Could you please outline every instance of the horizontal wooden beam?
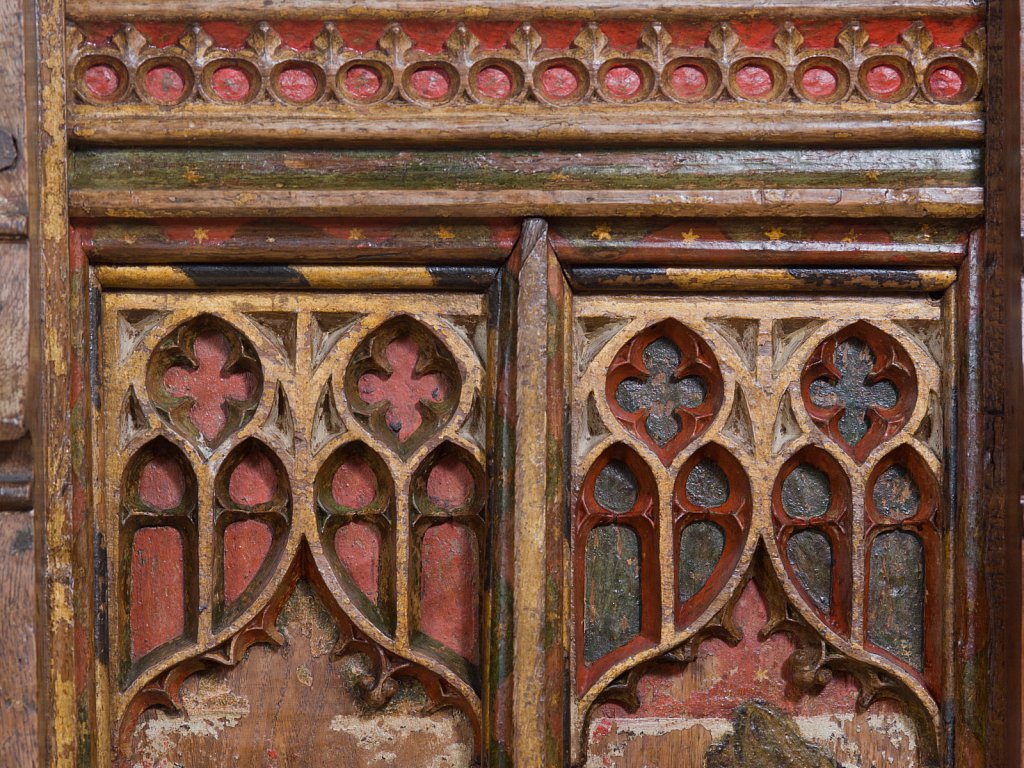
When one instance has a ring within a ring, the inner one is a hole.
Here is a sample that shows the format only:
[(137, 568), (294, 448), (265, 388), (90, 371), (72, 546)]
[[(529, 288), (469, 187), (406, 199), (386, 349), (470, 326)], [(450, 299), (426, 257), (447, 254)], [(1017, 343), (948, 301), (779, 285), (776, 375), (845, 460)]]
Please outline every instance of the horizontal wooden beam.
[(160, 290), (187, 290), (206, 289), (229, 290), (290, 289), (335, 290), (485, 290), (497, 276), (498, 267), (435, 266), (419, 267), (310, 266), (281, 264), (235, 265), (194, 264), (190, 265), (124, 266), (97, 266), (93, 274), (103, 289)]
[(624, 264), (677, 266), (760, 267), (796, 265), (830, 267), (868, 266), (905, 267), (950, 267), (959, 265), (966, 255), (970, 230), (978, 225), (968, 221), (935, 221), (820, 219), (773, 220), (728, 218), (721, 220), (687, 220), (639, 219), (623, 220), (561, 219), (550, 222), (549, 235), (561, 263), (569, 265), (620, 266)]
[(792, 268), (742, 269), (651, 267), (616, 268), (602, 267), (568, 267), (566, 271), (567, 279), (574, 290), (581, 292), (627, 292), (631, 293), (654, 292), (809, 292), (826, 291), (830, 294), (846, 291), (859, 292), (867, 290), (903, 293), (937, 292), (949, 288), (956, 279), (957, 271), (952, 269), (853, 269)]
[(705, 146), (749, 142), (768, 145), (801, 144), (862, 146), (897, 142), (939, 144), (978, 142), (983, 138), (983, 114), (979, 104), (884, 106), (856, 104), (830, 106), (723, 104), (708, 105), (588, 106), (576, 108), (554, 109), (531, 106), (496, 108), (482, 106), (459, 109), (401, 107), (373, 116), (344, 106), (304, 108), (300, 113), (290, 107), (270, 105), (239, 108), (202, 104), (179, 107), (171, 112), (143, 105), (114, 108), (78, 106), (70, 111), (69, 138), (80, 145), (180, 145), (201, 143), (214, 146), (279, 145), (285, 136), (289, 146), (342, 145), (349, 147), (374, 145), (459, 146), (516, 144), (523, 146), (609, 145), (624, 146)]
[(72, 217), (113, 218), (272, 216), (393, 216), (397, 211), (407, 216), (464, 217), (470, 212), (482, 217), (529, 216), (653, 216), (908, 217), (967, 218), (980, 216), (984, 208), (982, 187), (831, 188), (700, 190), (492, 190), (469, 191), (453, 190), (243, 190), (74, 190), (69, 197)]
[(627, 4), (612, 0), (559, 0), (511, 2), (507, 0), (428, 0), (412, 3), (401, 0), (362, 0), (357, 3), (338, 3), (331, 0), (187, 0), (171, 3), (154, 0), (68, 0), (67, 15), (75, 20), (166, 20), (186, 17), (201, 20), (259, 20), (281, 16), (306, 19), (344, 19), (471, 18), (482, 19), (571, 18), (586, 19), (619, 18), (645, 19), (651, 17), (719, 19), (765, 16), (799, 16), (805, 18), (825, 18), (869, 16), (884, 17), (913, 15), (948, 16), (982, 12), (985, 4), (980, 0), (853, 0), (849, 2), (825, 4), (812, 0), (791, 0), (775, 3), (764, 0), (684, 0), (680, 2), (665, 0), (635, 0)]
[(357, 151), (236, 149), (170, 150), (87, 150), (74, 153), (69, 173), (72, 191), (138, 191), (199, 192), (203, 190), (357, 192), (378, 190), (411, 191), (434, 190), (467, 191), (708, 190), (839, 188), (980, 187), (982, 152), (976, 149), (701, 149), (685, 150), (598, 150), (432, 151), (361, 150)]
[(283, 219), (234, 218), (206, 220), (145, 220), (125, 219), (78, 221), (74, 225), (89, 263), (161, 264), (203, 262), (236, 263), (275, 262), (313, 264), (318, 262), (391, 264), (498, 264), (507, 259), (520, 235), (521, 221), (514, 219), (449, 220), (440, 224), (437, 220), (295, 218)]

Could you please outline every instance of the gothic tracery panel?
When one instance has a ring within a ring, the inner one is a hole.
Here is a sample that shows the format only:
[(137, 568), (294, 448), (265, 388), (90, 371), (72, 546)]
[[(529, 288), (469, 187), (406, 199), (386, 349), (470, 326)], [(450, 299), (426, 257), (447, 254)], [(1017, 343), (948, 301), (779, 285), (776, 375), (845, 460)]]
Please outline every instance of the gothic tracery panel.
[[(587, 765), (627, 752), (632, 738), (656, 739), (656, 724), (678, 719), (662, 736), (698, 748), (697, 732), (719, 732), (714, 716), (736, 719), (737, 734), (753, 717), (767, 730), (805, 732), (829, 747), (826, 732), (867, 709), (898, 743), (917, 745), (900, 753), (903, 765), (932, 765), (937, 751), (943, 581), (939, 521), (946, 401), (942, 303), (928, 298), (829, 299), (828, 317), (814, 298), (689, 296), (685, 299), (583, 295), (574, 299), (573, 471), (574, 515), (574, 751)], [(727, 675), (707, 650), (721, 642), (766, 656), (756, 670), (743, 661)], [(778, 701), (756, 691), (771, 676), (786, 682)], [(833, 724), (816, 732), (807, 717), (829, 714)], [(721, 688), (717, 704), (689, 701)], [(768, 697), (767, 711), (748, 701)], [(739, 749), (719, 740), (715, 749)]]
[(460, 765), (479, 752), (481, 712), (482, 615), (488, 496), (486, 470), (486, 304), (480, 294), (377, 294), (372, 299), (345, 293), (206, 294), (198, 313), (194, 294), (104, 293), (102, 374), (106, 408), (100, 416), (110, 449), (100, 470), (100, 525), (109, 543), (110, 680), (112, 749), (136, 749), (154, 724), (150, 706), (178, 708), (197, 690), (188, 678), (202, 669), (200, 690), (248, 659), (251, 644), (284, 645), (283, 660), (302, 650), (287, 622), (295, 600), (313, 600), (330, 619), (331, 657), (351, 691), (337, 717), (434, 717), (431, 712), (451, 709), (453, 738), (469, 738)]

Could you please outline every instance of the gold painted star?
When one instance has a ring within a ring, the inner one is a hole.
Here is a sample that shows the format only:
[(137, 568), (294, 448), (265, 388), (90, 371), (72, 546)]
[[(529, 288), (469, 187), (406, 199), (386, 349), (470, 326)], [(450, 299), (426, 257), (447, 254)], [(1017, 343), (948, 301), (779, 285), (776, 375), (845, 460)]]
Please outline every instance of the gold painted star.
[(700, 236), (694, 232), (692, 228), (680, 234), (684, 242), (692, 242), (700, 240)]
[(923, 222), (920, 226), (920, 232), (919, 237), (924, 240), (929, 241), (932, 239), (933, 229), (931, 225)]
[(777, 227), (775, 227), (763, 233), (769, 239), (773, 241), (777, 241), (783, 238), (785, 235), (784, 231)]
[(877, 181), (880, 177), (880, 171), (872, 169), (865, 172), (865, 176), (872, 181)]
[(446, 227), (442, 226), (437, 229), (436, 234), (438, 238), (446, 240), (454, 239), (456, 235)]
[(186, 180), (192, 183), (198, 182), (201, 178), (201, 175), (193, 168), (187, 168), (184, 175)]
[(857, 235), (855, 230), (851, 229), (841, 240), (841, 242), (846, 243), (853, 243), (857, 242)]
[(348, 235), (348, 240), (358, 240), (363, 239), (364, 235), (362, 230), (359, 228), (351, 228)]
[(612, 240), (612, 235), (609, 227), (606, 223), (601, 223), (596, 226), (591, 235), (599, 241)]
[(194, 240), (198, 243), (201, 243), (209, 239), (209, 234), (207, 229), (200, 227), (194, 229), (193, 236)]
[(570, 179), (569, 175), (563, 172), (559, 171), (552, 174), (550, 178), (551, 181), (560, 182), (568, 181)]
[(768, 671), (762, 668), (756, 670), (754, 675), (754, 679), (761, 682), (768, 681), (769, 677)]

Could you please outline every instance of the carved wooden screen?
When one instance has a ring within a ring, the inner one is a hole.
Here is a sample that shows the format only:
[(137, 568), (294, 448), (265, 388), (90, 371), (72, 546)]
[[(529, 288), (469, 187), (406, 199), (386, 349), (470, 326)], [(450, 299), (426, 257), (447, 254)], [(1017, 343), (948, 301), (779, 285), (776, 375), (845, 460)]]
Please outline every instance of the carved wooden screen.
[(994, 4), (987, 19), (974, 3), (732, 4), (627, 7), (373, 4), (349, 8), (311, 1), (277, 5), (41, 2), (41, 279), (45, 513), (47, 753), (59, 765), (641, 766), (1003, 766), (1017, 682), (999, 687), (994, 669), (1017, 673), (1012, 635), (1020, 594), (1007, 586), (1016, 493), (991, 456), (1011, 423), (1016, 366), (1003, 366), (1008, 294), (995, 290), (1016, 256), (998, 238), (1017, 189), (1000, 187), (990, 97), (1008, 27)]

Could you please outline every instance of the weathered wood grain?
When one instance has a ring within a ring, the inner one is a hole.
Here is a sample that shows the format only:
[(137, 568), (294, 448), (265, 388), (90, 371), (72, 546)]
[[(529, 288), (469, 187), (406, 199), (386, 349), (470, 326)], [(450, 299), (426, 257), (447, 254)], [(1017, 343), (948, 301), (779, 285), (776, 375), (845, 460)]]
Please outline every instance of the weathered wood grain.
[(111, 192), (158, 190), (169, 192), (231, 189), (235, 191), (312, 191), (325, 192), (389, 190), (507, 191), (608, 191), (707, 190), (850, 188), (858, 189), (975, 188), (982, 182), (982, 152), (969, 148), (766, 149), (596, 150), (581, 152), (562, 149), (534, 150), (399, 150), (137, 149), (78, 150), (71, 155), (69, 183), (73, 192)]
[(0, 29), (4, 29), (5, 54), (0, 61), (0, 85), (5, 95), (0, 104), (0, 235), (24, 237), (27, 233), (28, 193), (27, 180), (28, 159), (26, 149), (26, 101), (23, 23), (23, 5), (15, 0), (3, 0), (0, 4)]
[(114, 2), (99, 0), (71, 0), (68, 5), (69, 17), (77, 19), (137, 18), (159, 20), (180, 18), (257, 20), (278, 14), (301, 18), (383, 18), (387, 19), (472, 17), (502, 19), (526, 17), (551, 18), (621, 18), (646, 19), (652, 16), (689, 17), (717, 19), (740, 16), (753, 17), (796, 14), (810, 18), (824, 18), (868, 16), (931, 15), (940, 17), (980, 12), (984, 5), (976, 0), (898, 0), (857, 0), (837, 6), (810, 0), (790, 0), (782, 4), (763, 0), (717, 0), (707, 3), (690, 0), (674, 4), (663, 0), (640, 0), (627, 5), (615, 0), (581, 3), (574, 0), (552, 0), (548, 3), (465, 0), (446, 2), (432, 0), (412, 5), (401, 0), (372, 0), (341, 8), (327, 0), (273, 0), (269, 3), (252, 0), (233, 0), (229, 2), (194, 0), (169, 6), (154, 0), (118, 0)]
[(34, 563), (34, 516), (30, 513), (0, 513), (0, 610), (4, 618), (4, 629), (0, 636), (0, 763), (11, 768), (29, 768), (36, 765), (38, 756), (37, 729), (36, 632), (35, 617), (37, 585)]
[(300, 115), (261, 114), (225, 107), (182, 109), (171, 115), (133, 114), (130, 108), (79, 107), (73, 111), (69, 132), (76, 142), (89, 145), (178, 145), (199, 142), (212, 146), (252, 145), (273, 146), (283, 133), (291, 145), (408, 145), (485, 146), (493, 143), (550, 146), (591, 143), (625, 146), (756, 144), (832, 143), (860, 146), (884, 143), (894, 135), (909, 143), (977, 143), (983, 136), (983, 119), (976, 105), (937, 109), (933, 107), (845, 110), (805, 107), (796, 112), (758, 107), (717, 105), (710, 108), (689, 110), (684, 114), (652, 105), (644, 108), (588, 108), (586, 121), (567, 108), (564, 112), (514, 115), (484, 108), (448, 115), (442, 107), (427, 114), (393, 114), (384, 122), (352, 113), (309, 107)]
[(581, 292), (634, 293), (638, 291), (697, 292), (816, 292), (825, 291), (835, 294), (872, 290), (895, 293), (943, 291), (954, 283), (957, 272), (951, 269), (840, 269), (796, 267), (790, 268), (720, 268), (633, 267), (626, 269), (603, 267), (570, 267), (565, 270), (570, 286)]
[(486, 217), (525, 216), (740, 216), (833, 217), (839, 215), (854, 217), (902, 217), (971, 218), (982, 214), (983, 196), (981, 187), (938, 187), (891, 189), (842, 188), (709, 190), (705, 191), (648, 190), (624, 191), (532, 191), (528, 190), (460, 191), (427, 190), (413, 191), (372, 190), (359, 192), (262, 190), (258, 191), (200, 190), (80, 190), (70, 193), (70, 207), (73, 216), (133, 218), (196, 216), (359, 216), (378, 217), (399, 214), (418, 217), (430, 214), (441, 218), (462, 217), (469, 208)]
[(28, 243), (23, 241), (0, 241), (0, 443), (22, 437), (28, 429), (26, 403), (29, 387), (28, 357), (29, 327), (29, 252)]

